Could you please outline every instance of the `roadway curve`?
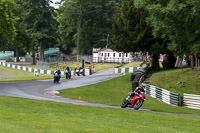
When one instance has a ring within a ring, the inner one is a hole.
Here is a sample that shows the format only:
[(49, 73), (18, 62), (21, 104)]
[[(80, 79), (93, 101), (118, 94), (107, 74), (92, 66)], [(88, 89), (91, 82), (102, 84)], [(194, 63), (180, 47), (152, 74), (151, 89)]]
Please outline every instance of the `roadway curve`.
[[(93, 84), (107, 80), (123, 75), (121, 74), (103, 74), (105, 73), (100, 74), (96, 73), (98, 74), (82, 77), (83, 76), (77, 77), (73, 77), (71, 80), (61, 79), (61, 81), (58, 85), (53, 83), (53, 79), (45, 80), (30, 81), (18, 82), (0, 83), (0, 95), (7, 96), (19, 97), (24, 98), (40, 100), (44, 100), (60, 102), (69, 103), (74, 104), (91, 106), (107, 108), (114, 108), (121, 109), (120, 106), (114, 106), (101, 104), (85, 102), (86, 101), (75, 100), (54, 95), (56, 90), (66, 89), (68, 88), (72, 88)], [(139, 109), (139, 111), (153, 112), (157, 113), (161, 113), (179, 115), (191, 116), (200, 117), (200, 115), (180, 114), (161, 112), (157, 112), (145, 109)], [(126, 109), (130, 109), (132, 108), (128, 108)]]

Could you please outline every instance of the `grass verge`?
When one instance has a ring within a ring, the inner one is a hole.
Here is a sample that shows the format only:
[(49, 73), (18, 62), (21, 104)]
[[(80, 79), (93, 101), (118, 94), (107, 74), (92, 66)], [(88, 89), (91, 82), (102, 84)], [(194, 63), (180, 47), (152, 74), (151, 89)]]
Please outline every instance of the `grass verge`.
[[(99, 103), (110, 105), (113, 105), (120, 106), (122, 100), (126, 98), (129, 91), (131, 91), (131, 89), (130, 74), (125, 74), (127, 75), (123, 76), (113, 79), (99, 83), (91, 85), (75, 88), (68, 89), (64, 90), (60, 90), (60, 95), (64, 97), (75, 99), (79, 99), (81, 96), (81, 100), (90, 102)], [(142, 108), (156, 111), (167, 112), (176, 113), (195, 114), (200, 114), (199, 110), (185, 108), (183, 107), (177, 107), (171, 106), (150, 97), (146, 97), (146, 100), (143, 105)]]
[[(53, 66), (48, 66), (48, 68), (46, 69), (51, 70), (57, 70), (59, 68), (63, 71), (65, 70), (68, 65), (73, 71), (75, 67), (83, 66), (82, 65), (82, 63), (80, 62), (61, 62), (63, 63), (58, 63), (58, 65), (53, 65), (55, 66), (51, 65)], [(95, 71), (95, 72), (106, 69), (115, 67), (119, 66), (119, 64), (115, 64), (103, 63), (94, 63)], [(24, 66), (34, 68), (36, 68), (36, 65), (22, 65)], [(85, 68), (88, 68), (88, 64), (85, 64)]]
[(35, 77), (34, 74), (34, 73), (21, 70), (14, 69), (2, 66), (0, 66), (0, 73), (14, 76), (16, 77), (0, 77), (0, 82), (8, 82), (21, 81), (36, 80), (47, 79), (51, 79), (54, 77), (51, 75), (39, 74), (39, 77)]
[(155, 73), (151, 76), (150, 81), (151, 84), (168, 90), (173, 92), (181, 94), (185, 93), (196, 94), (200, 95), (200, 72), (195, 71), (190, 68), (187, 68), (183, 69), (177, 69), (164, 71)]
[(96, 132), (123, 133), (131, 132), (140, 133), (153, 133), (157, 132), (161, 133), (170, 132), (177, 133), (181, 132), (188, 133), (194, 133), (199, 132), (200, 128), (200, 118), (196, 117), (183, 116), (179, 116), (166, 114), (161, 114), (129, 110), (102, 108), (86, 106), (74, 105), (70, 104), (53, 102), (45, 101), (41, 101), (26, 99), (0, 96), (0, 132), (3, 133), (58, 133), (71, 132), (92, 133)]
[[(50, 70), (57, 70), (59, 68), (63, 71), (68, 66), (72, 69), (76, 68), (74, 67), (82, 66), (82, 63), (80, 62), (61, 62), (63, 63), (58, 63), (58, 65), (52, 66), (50, 67), (49, 65), (47, 69)], [(121, 66), (120, 65), (121, 64), (109, 63), (94, 63), (95, 71), (96, 72), (106, 69), (117, 67)], [(139, 67), (142, 62), (130, 62), (132, 63), (124, 64), (120, 67), (124, 68), (131, 67)], [(22, 65), (24, 66), (34, 68), (36, 68), (36, 65)], [(88, 64), (85, 64), (85, 68), (88, 68)]]

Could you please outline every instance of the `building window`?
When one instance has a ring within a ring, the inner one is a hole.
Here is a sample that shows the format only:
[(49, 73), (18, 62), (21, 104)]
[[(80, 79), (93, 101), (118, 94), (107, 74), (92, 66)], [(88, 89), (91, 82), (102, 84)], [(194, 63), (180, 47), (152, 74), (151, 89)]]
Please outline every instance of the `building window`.
[(128, 57), (128, 53), (126, 53), (126, 57)]
[(121, 53), (119, 53), (119, 57), (121, 57)]
[(103, 57), (103, 52), (102, 55)]
[(108, 58), (110, 54), (111, 53), (108, 53)]
[(115, 57), (115, 53), (113, 53), (113, 57)]

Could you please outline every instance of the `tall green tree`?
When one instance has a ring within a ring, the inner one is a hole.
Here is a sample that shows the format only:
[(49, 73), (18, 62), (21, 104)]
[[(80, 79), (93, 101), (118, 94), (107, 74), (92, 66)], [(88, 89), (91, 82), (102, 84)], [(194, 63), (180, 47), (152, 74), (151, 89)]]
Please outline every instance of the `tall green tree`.
[(59, 42), (58, 46), (65, 51), (66, 54), (71, 54), (71, 53), (76, 46), (77, 32), (77, 28), (78, 20), (80, 12), (79, 5), (77, 0), (61, 0), (61, 2), (58, 10), (56, 10), (56, 17), (55, 17), (59, 24), (58, 29), (58, 35), (59, 33), (58, 42)]
[[(76, 47), (79, 39), (77, 39), (79, 34), (80, 36), (80, 45), (79, 43), (80, 54), (91, 54), (93, 46), (94, 47), (105, 47), (106, 45), (107, 37), (111, 30), (112, 26), (112, 20), (114, 13), (115, 5), (121, 2), (119, 1), (121, 0), (103, 0), (99, 1), (95, 0), (63, 0), (62, 3), (57, 12), (57, 19), (59, 23), (59, 32), (61, 35), (60, 41), (60, 45), (65, 49), (68, 54)], [(81, 25), (79, 29), (80, 21), (81, 19)]]
[[(27, 26), (27, 31), (30, 35), (30, 36), (33, 40), (32, 48), (34, 51), (34, 45), (37, 41), (40, 49), (40, 60), (43, 61), (44, 61), (44, 48), (46, 48), (50, 45), (55, 45), (56, 41), (56, 22), (53, 18), (54, 8), (50, 6), (51, 0), (27, 0), (25, 4), (25, 6), (27, 10), (26, 18), (25, 19)], [(53, 43), (55, 44), (52, 44)]]
[(154, 37), (152, 33), (152, 28), (146, 23), (146, 19), (149, 15), (146, 9), (142, 7), (140, 8), (135, 7), (135, 0), (122, 0), (122, 4), (120, 8), (117, 12), (118, 13), (115, 18), (113, 23), (113, 27), (112, 32), (113, 30), (113, 36), (111, 40), (111, 45), (114, 50), (126, 52), (134, 52), (139, 51), (148, 52), (153, 55), (153, 67), (155, 70), (159, 70), (159, 64), (158, 59), (160, 54), (165, 52), (167, 40), (162, 39), (159, 37)]
[(15, 25), (16, 18), (13, 14), (13, 10), (16, 8), (15, 4), (13, 0), (1, 0), (0, 3), (0, 39), (1, 37), (0, 41), (0, 45), (5, 44), (8, 42), (12, 42), (14, 39), (16, 35), (16, 31), (15, 27), (14, 23)]
[(177, 55), (182, 56), (185, 54), (194, 54), (197, 56), (199, 55), (197, 51), (200, 51), (200, 38), (199, 40), (200, 33), (199, 31), (200, 27), (199, 23), (200, 19), (200, 10), (199, 5), (200, 7), (200, 1), (196, 0), (162, 0), (158, 1), (152, 0), (145, 1), (147, 0), (137, 0), (137, 4), (138, 6), (146, 8), (148, 10), (149, 14), (147, 21), (153, 28), (153, 32), (155, 36), (160, 36), (160, 34), (162, 38), (169, 38), (171, 42), (168, 47)]

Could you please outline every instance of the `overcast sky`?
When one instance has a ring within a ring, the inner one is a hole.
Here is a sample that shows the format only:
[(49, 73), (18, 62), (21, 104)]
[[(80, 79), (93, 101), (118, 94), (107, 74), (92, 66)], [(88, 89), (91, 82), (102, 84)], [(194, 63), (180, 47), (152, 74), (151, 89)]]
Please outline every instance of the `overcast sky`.
[[(53, 6), (56, 8), (58, 8), (58, 5), (52, 4), (50, 5)], [(50, 0), (54, 3), (59, 1), (61, 0)]]

